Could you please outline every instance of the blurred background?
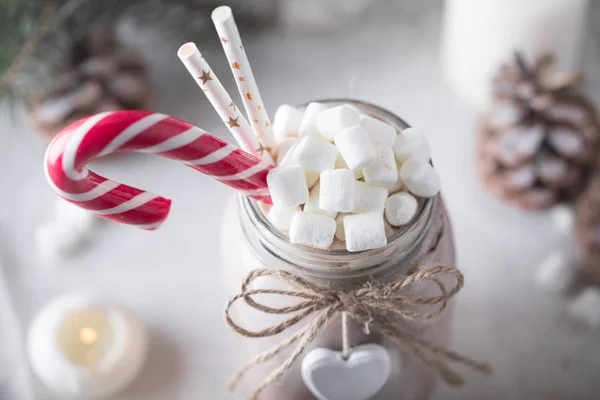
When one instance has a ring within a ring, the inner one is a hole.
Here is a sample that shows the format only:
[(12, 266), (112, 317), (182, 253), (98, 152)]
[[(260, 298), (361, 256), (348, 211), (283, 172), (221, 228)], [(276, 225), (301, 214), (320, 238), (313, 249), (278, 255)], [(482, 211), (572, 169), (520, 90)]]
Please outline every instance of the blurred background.
[(511, 62), (514, 50), (522, 51), (532, 63), (542, 52), (552, 51), (561, 70), (583, 69), (584, 81), (577, 89), (592, 105), (600, 100), (600, 3), (582, 0), (421, 0), (289, 0), (211, 1), (205, 0), (149, 1), (0, 1), (0, 71), (1, 75), (0, 144), (0, 400), (60, 399), (37, 381), (28, 364), (26, 348), (27, 329), (36, 312), (53, 297), (66, 292), (95, 293), (133, 310), (148, 327), (150, 338), (149, 358), (136, 381), (115, 399), (230, 399), (222, 383), (230, 374), (222, 311), (226, 298), (220, 289), (219, 262), (219, 233), (224, 205), (234, 194), (226, 187), (177, 163), (141, 154), (113, 157), (92, 164), (94, 171), (174, 199), (170, 218), (159, 231), (147, 232), (116, 224), (96, 222), (75, 240), (39, 229), (57, 218), (56, 196), (47, 183), (42, 168), (45, 149), (50, 139), (70, 122), (101, 111), (138, 108), (159, 111), (190, 122), (229, 141), (233, 140), (200, 89), (194, 84), (175, 53), (183, 42), (194, 41), (236, 102), (240, 99), (209, 14), (216, 5), (231, 5), (266, 108), (271, 117), (278, 106), (332, 98), (351, 98), (370, 102), (392, 111), (427, 134), (454, 228), (459, 262), (468, 282), (457, 300), (452, 349), (490, 362), (496, 370), (492, 378), (468, 375), (468, 386), (457, 392), (440, 386), (434, 399), (599, 399), (600, 337), (594, 327), (600, 303), (592, 301), (575, 319), (568, 311), (577, 294), (545, 291), (537, 270), (548, 254), (559, 250), (568, 263), (578, 264), (572, 228), (558, 228), (547, 208), (531, 211), (506, 205), (479, 184), (476, 146), (480, 119), (488, 113), (493, 76), (502, 63)]

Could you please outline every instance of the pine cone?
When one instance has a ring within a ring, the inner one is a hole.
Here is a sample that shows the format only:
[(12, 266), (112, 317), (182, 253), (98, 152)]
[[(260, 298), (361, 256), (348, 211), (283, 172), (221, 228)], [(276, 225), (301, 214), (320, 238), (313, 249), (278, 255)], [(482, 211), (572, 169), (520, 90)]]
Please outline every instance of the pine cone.
[(502, 66), (493, 80), (492, 107), (481, 120), (479, 125), (477, 153), (479, 171), (482, 182), (491, 192), (504, 201), (521, 209), (532, 210), (546, 208), (558, 203), (574, 200), (586, 186), (598, 151), (600, 130), (594, 106), (575, 89), (580, 80), (580, 74), (559, 73), (555, 71), (553, 58), (549, 55), (541, 56), (533, 66), (528, 66), (520, 55), (516, 54), (513, 61)]
[(575, 235), (580, 257), (584, 268), (585, 274), (593, 280), (596, 284), (600, 284), (600, 171), (592, 179), (589, 185), (576, 204)]
[(118, 42), (114, 27), (91, 27), (85, 36), (76, 42), (71, 49), (71, 54), (64, 66), (51, 77), (48, 87), (42, 88), (38, 94), (29, 99), (29, 117), (33, 127), (51, 138), (63, 128), (78, 119), (101, 112), (125, 109), (149, 109), (152, 105), (152, 86), (142, 57), (137, 53), (125, 48)]

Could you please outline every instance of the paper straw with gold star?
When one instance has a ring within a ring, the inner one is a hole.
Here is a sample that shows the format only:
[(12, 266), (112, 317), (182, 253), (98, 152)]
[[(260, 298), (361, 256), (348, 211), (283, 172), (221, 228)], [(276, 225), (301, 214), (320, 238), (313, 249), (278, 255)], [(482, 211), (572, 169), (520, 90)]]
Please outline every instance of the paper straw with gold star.
[(211, 16), (235, 79), (239, 91), (248, 117), (251, 122), (252, 128), (262, 143), (270, 148), (276, 145), (272, 128), (255, 80), (234, 19), (230, 7), (226, 6), (220, 6), (213, 11)]
[(273, 163), (273, 160), (268, 151), (265, 151), (268, 146), (262, 144), (254, 133), (249, 124), (237, 107), (194, 43), (190, 42), (181, 46), (178, 52), (178, 56), (204, 93), (242, 149), (250, 153), (258, 156), (268, 162)]

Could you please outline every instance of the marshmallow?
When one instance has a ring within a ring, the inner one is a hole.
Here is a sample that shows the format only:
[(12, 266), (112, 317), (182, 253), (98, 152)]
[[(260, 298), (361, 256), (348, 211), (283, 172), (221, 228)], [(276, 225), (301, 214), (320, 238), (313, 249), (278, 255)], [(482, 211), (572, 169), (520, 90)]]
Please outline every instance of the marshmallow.
[(600, 328), (600, 289), (593, 287), (588, 287), (581, 292), (569, 305), (567, 309), (569, 314), (585, 323), (590, 327), (595, 329)]
[(301, 244), (325, 250), (331, 246), (336, 229), (336, 223), (334, 219), (328, 216), (304, 212), (297, 212), (293, 215), (289, 232), (290, 242), (296, 244)]
[(361, 213), (377, 211), (381, 212), (384, 208), (388, 193), (386, 188), (379, 186), (375, 186), (362, 182), (356, 182), (353, 213)]
[(294, 150), (293, 160), (303, 167), (312, 171), (320, 173), (326, 170), (333, 170), (335, 167), (335, 163), (338, 156), (338, 151), (334, 145), (320, 139), (311, 136), (303, 137)]
[(389, 194), (393, 194), (400, 191), (401, 190), (405, 187), (405, 185), (401, 177), (399, 176), (397, 181), (393, 183), (384, 183), (378, 184), (381, 186), (387, 189)]
[(392, 148), (389, 146), (376, 146), (377, 154), (377, 158), (371, 163), (363, 168), (363, 171), (365, 182), (374, 184), (395, 183), (398, 179), (398, 170)]
[(335, 219), (336, 223), (336, 228), (335, 237), (339, 240), (343, 242), (345, 241), (344, 225), (343, 222), (345, 217), (353, 214), (347, 213), (339, 213)]
[(414, 128), (408, 128), (400, 132), (396, 137), (395, 136), (393, 147), (395, 155), (399, 162), (402, 163), (413, 157), (416, 157), (424, 161), (429, 161), (431, 157), (429, 144), (426, 138), (422, 133), (422, 132)]
[(385, 212), (384, 214), (387, 221), (390, 225), (397, 227), (406, 224), (412, 220), (418, 208), (418, 200), (409, 193), (404, 192), (400, 192), (389, 197), (385, 203)]
[(359, 113), (354, 109), (347, 105), (342, 105), (322, 111), (317, 115), (316, 124), (319, 133), (328, 140), (332, 141), (339, 132), (346, 128), (356, 125), (360, 123)]
[[(349, 169), (346, 163), (341, 155), (336, 159), (335, 169)], [(355, 178), (357, 181), (363, 177), (362, 169), (357, 169), (353, 171)]]
[(321, 138), (316, 125), (317, 116), (320, 112), (325, 110), (329, 108), (329, 106), (323, 103), (313, 102), (309, 103), (304, 112), (303, 118), (299, 128), (298, 135), (301, 138), (308, 136), (315, 136)]
[(392, 146), (396, 137), (397, 133), (394, 127), (376, 118), (371, 117), (364, 114), (360, 116), (360, 125), (364, 127), (368, 133), (373, 143), (379, 145), (383, 145)]
[(363, 110), (357, 106), (353, 104), (348, 103), (346, 106), (352, 109), (358, 113), (359, 115), (360, 116), (364, 114)]
[(281, 105), (276, 111), (273, 122), (273, 130), (278, 140), (282, 140), (286, 136), (297, 136), (303, 115), (303, 111), (291, 105)]
[(334, 211), (321, 209), (319, 206), (320, 198), (320, 183), (318, 183), (310, 190), (309, 199), (305, 204), (303, 210), (307, 212), (324, 215), (326, 215), (332, 218), (335, 218), (338, 212)]
[(294, 151), (298, 144), (298, 142), (296, 142), (296, 143), (292, 145), (290, 149), (283, 155), (278, 155), (277, 161), (277, 165), (291, 165), (296, 164), (293, 160), (293, 155)]
[(560, 250), (553, 250), (541, 263), (538, 267), (535, 276), (535, 283), (542, 289), (557, 293), (564, 292), (575, 282), (576, 272), (573, 266), (573, 261), (571, 261), (565, 252)]
[(301, 207), (297, 206), (296, 207), (285, 209), (279, 209), (275, 207), (271, 207), (268, 216), (269, 221), (278, 229), (284, 231), (289, 231), (290, 227), (293, 216), (297, 211), (301, 211)]
[(295, 137), (285, 137), (278, 142), (278, 146), (277, 161), (280, 165), (286, 156), (291, 150), (295, 148), (298, 141)]
[(370, 212), (345, 216), (343, 221), (346, 246), (347, 250), (351, 252), (361, 251), (383, 247), (387, 244), (387, 239), (385, 229), (383, 216), (381, 212)]
[(335, 144), (339, 152), (343, 158), (349, 169), (354, 170), (364, 167), (375, 160), (377, 156), (376, 148), (371, 141), (367, 131), (361, 126), (357, 125), (343, 130), (335, 138)]
[(570, 234), (573, 230), (574, 223), (575, 219), (575, 213), (573, 208), (568, 206), (563, 205), (559, 205), (554, 207), (550, 210), (550, 214), (553, 225), (557, 228), (558, 231), (564, 234)]
[(415, 195), (421, 197), (433, 197), (441, 190), (441, 184), (439, 176), (432, 166), (428, 162), (418, 158), (411, 158), (402, 165), (399, 172), (401, 178), (404, 182), (408, 190)]
[(323, 171), (320, 176), (320, 191), (319, 208), (332, 211), (341, 212), (348, 212), (352, 211), (354, 207), (355, 189), (355, 177), (352, 171), (345, 169), (337, 169), (335, 170)]
[(273, 203), (274, 207), (282, 209), (295, 207), (306, 202), (309, 196), (308, 188), (303, 168), (296, 165), (282, 165), (270, 170), (267, 176), (267, 182)]
[[(280, 154), (277, 160), (278, 161), (277, 165), (287, 165), (289, 166), (294, 165), (298, 166), (300, 165), (293, 160), (293, 154), (298, 142), (296, 142), (283, 156)], [(305, 168), (304, 171), (308, 188), (312, 188), (319, 180), (319, 173), (317, 172), (311, 171)]]

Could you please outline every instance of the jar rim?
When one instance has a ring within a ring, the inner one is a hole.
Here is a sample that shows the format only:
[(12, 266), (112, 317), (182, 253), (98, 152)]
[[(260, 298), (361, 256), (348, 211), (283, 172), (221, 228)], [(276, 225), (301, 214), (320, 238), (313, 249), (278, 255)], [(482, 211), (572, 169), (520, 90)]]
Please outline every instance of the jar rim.
[[(292, 244), (287, 236), (273, 225), (262, 211), (257, 201), (242, 195), (242, 208), (251, 213), (250, 218), (267, 230), (267, 234), (286, 245), (299, 247), (306, 254), (318, 256), (330, 256), (336, 258), (340, 258), (361, 255), (366, 255), (392, 246), (405, 237), (422, 219), (430, 216), (433, 205), (437, 196), (429, 198), (420, 199), (417, 210), (411, 221), (403, 226), (387, 238), (388, 242), (383, 248), (379, 249), (366, 250), (358, 252), (351, 252), (346, 249), (332, 249), (324, 250)], [(358, 107), (367, 114), (370, 114), (392, 125), (398, 130), (402, 130), (410, 127), (404, 120), (387, 110), (369, 103), (356, 100), (344, 99), (329, 99), (317, 101), (334, 105), (343, 104), (350, 104)], [(314, 268), (314, 270), (320, 270), (320, 268)], [(366, 266), (363, 268), (368, 268), (372, 266)], [(308, 104), (303, 104), (300, 106), (305, 106)]]

